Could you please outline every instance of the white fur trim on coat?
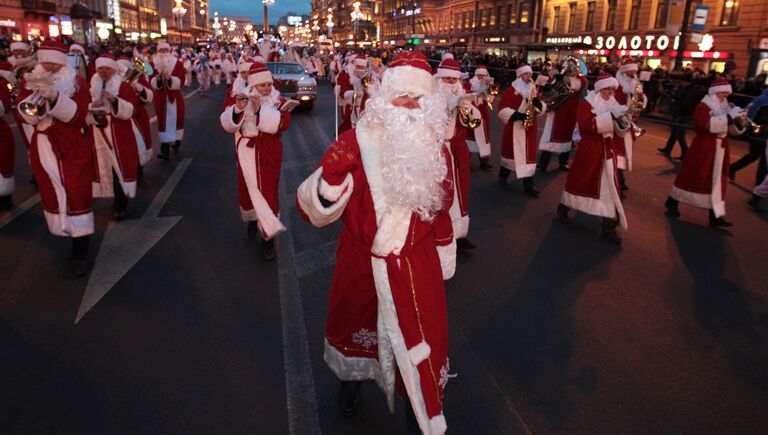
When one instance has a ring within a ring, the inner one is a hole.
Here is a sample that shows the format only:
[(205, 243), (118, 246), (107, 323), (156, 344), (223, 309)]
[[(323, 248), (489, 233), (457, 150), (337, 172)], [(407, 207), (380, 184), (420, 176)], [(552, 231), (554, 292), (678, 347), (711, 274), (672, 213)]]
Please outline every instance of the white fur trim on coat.
[(381, 89), (393, 89), (401, 93), (408, 93), (416, 95), (422, 95), (431, 94), (435, 86), (435, 81), (431, 74), (424, 70), (406, 65), (386, 69), (382, 76)]
[(67, 123), (73, 119), (77, 110), (77, 105), (71, 98), (59, 93), (55, 106), (49, 110), (48, 114), (60, 121)]
[(259, 131), (264, 133), (273, 134), (277, 133), (280, 125), (281, 117), (281, 112), (277, 109), (270, 107), (265, 107), (261, 106), (259, 114), (259, 121), (258, 125)]
[(614, 128), (612, 116), (611, 112), (607, 112), (595, 116), (595, 120), (597, 132), (605, 137), (612, 136), (614, 132)]
[[(330, 224), (337, 220), (342, 215), (354, 188), (354, 183), (352, 177), (348, 177), (349, 182), (346, 192), (341, 195), (336, 202), (326, 207), (320, 202), (319, 193), (319, 185), (322, 178), (322, 167), (320, 167), (299, 185), (297, 192), (297, 201), (301, 209), (308, 217), (311, 223), (317, 227), (322, 227)], [(346, 178), (344, 183), (348, 183)]]
[(445, 280), (451, 279), (454, 276), (456, 267), (456, 252), (457, 248), (455, 238), (450, 244), (442, 246), (437, 246), (437, 250), (440, 260), (443, 278)]
[(324, 345), (324, 351), (323, 358), (329, 367), (340, 380), (347, 381), (364, 381), (373, 379), (377, 379), (380, 371), (378, 360), (374, 358), (352, 357), (344, 355), (331, 345), (326, 338)]
[(341, 196), (347, 188), (351, 185), (352, 181), (352, 176), (349, 172), (342, 183), (338, 185), (332, 185), (328, 184), (325, 180), (321, 178), (318, 191), (321, 196), (328, 201), (333, 202), (338, 201)]
[(133, 104), (121, 98), (117, 98), (118, 103), (116, 111), (113, 107), (112, 115), (121, 120), (128, 120), (133, 117), (134, 109)]
[(0, 196), (6, 196), (10, 195), (14, 192), (15, 186), (14, 176), (13, 175), (9, 177), (5, 177), (0, 174)]
[(409, 359), (414, 366), (416, 366), (428, 358), (431, 352), (431, 348), (426, 341), (421, 341), (420, 343), (414, 346), (408, 350)]
[(43, 63), (47, 62), (62, 65), (68, 65), (68, 57), (66, 53), (61, 52), (57, 50), (44, 49), (42, 50), (38, 50), (37, 54), (38, 62)]
[(516, 112), (514, 109), (508, 107), (498, 111), (497, 116), (501, 119), (504, 124), (508, 123), (511, 116)]
[(727, 115), (723, 115), (721, 116), (711, 116), (709, 124), (709, 132), (720, 136), (724, 137), (728, 131), (728, 122)]

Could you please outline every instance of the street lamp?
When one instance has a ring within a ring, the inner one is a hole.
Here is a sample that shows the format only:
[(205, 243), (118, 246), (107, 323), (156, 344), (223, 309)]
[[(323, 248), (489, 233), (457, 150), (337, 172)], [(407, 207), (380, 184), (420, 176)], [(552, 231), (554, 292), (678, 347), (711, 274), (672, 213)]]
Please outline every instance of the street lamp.
[(269, 31), (268, 16), (268, 6), (274, 5), (275, 1), (276, 0), (263, 0), (264, 10), (264, 27), (263, 32), (265, 36)]
[(354, 11), (350, 14), (353, 21), (354, 40), (354, 44), (356, 47), (357, 43), (358, 24), (359, 20), (363, 18), (363, 14), (360, 10), (361, 2), (357, 1), (353, 3)]
[(175, 0), (175, 6), (172, 10), (173, 15), (175, 16), (178, 21), (179, 41), (179, 45), (182, 45), (182, 38), (183, 22), (182, 18), (187, 13), (187, 9), (183, 7), (182, 0)]
[(214, 24), (213, 22), (212, 27), (214, 30), (214, 37), (216, 41), (218, 41), (219, 31), (220, 27), (221, 29), (221, 25), (219, 22), (218, 12), (214, 12)]

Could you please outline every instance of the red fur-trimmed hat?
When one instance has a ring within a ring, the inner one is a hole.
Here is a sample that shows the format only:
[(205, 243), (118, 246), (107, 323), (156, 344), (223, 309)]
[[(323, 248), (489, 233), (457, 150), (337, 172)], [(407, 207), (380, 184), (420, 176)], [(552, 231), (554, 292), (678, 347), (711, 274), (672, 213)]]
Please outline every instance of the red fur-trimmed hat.
[(259, 84), (268, 83), (272, 83), (273, 79), (271, 73), (263, 63), (255, 62), (250, 67), (248, 71), (248, 86), (253, 86)]
[(47, 40), (42, 42), (37, 53), (38, 61), (42, 63), (48, 62), (63, 65), (68, 65), (67, 55), (68, 51), (65, 45), (59, 41), (51, 40)]
[(432, 76), (432, 69), (426, 56), (422, 53), (414, 51), (403, 51), (394, 57), (385, 71), (382, 78), (381, 89), (385, 89), (396, 92), (421, 95), (430, 94), (434, 91), (435, 82)]
[(460, 78), (461, 74), (461, 66), (457, 60), (448, 58), (443, 60), (439, 65), (437, 69), (436, 76), (440, 78), (446, 77), (455, 78)]
[(732, 87), (730, 83), (726, 80), (722, 78), (718, 78), (712, 82), (709, 87), (708, 92), (709, 95), (713, 95), (717, 93), (724, 92), (732, 93)]
[(603, 72), (598, 77), (594, 85), (594, 89), (597, 91), (608, 88), (612, 88), (617, 89), (619, 85), (618, 80), (609, 73)]
[(95, 61), (96, 68), (103, 67), (107, 67), (116, 70), (118, 69), (118, 64), (114, 56), (110, 53), (101, 53)]

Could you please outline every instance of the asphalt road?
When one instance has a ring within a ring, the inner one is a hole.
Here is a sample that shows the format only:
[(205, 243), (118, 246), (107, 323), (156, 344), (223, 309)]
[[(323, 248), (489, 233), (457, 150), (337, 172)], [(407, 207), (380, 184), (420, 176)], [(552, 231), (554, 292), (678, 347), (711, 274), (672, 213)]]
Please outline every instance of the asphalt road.
[[(129, 221), (111, 225), (110, 201), (96, 201), (96, 232), (90, 252), (97, 265), (90, 277), (74, 279), (63, 260), (70, 240), (49, 236), (29, 175), (21, 142), (17, 140), (18, 170), (16, 204), (32, 206), (14, 217), (0, 215), (0, 424), (3, 433), (258, 433), (392, 434), (405, 429), (401, 403), (392, 417), (376, 385), (365, 384), (358, 417), (342, 418), (334, 403), (338, 382), (322, 360), (323, 329), (338, 225), (318, 230), (300, 220), (294, 205), (296, 186), (310, 173), (334, 136), (331, 88), (324, 82), (313, 113), (296, 113), (285, 137), (281, 216), (291, 230), (278, 238), (278, 262), (264, 263), (257, 243), (247, 239), (237, 206), (232, 138), (217, 127), (223, 89), (205, 97), (187, 92), (187, 134), (180, 154), (170, 163), (151, 162), (137, 199), (129, 203)], [(680, 221), (667, 220), (662, 207), (678, 166), (655, 152), (668, 132), (662, 124), (642, 123), (650, 132), (636, 145), (636, 161), (625, 205), (630, 225), (621, 248), (598, 239), (599, 220), (578, 214), (568, 226), (558, 223), (554, 214), (566, 175), (557, 170), (536, 176), (541, 198), (528, 199), (517, 181), (501, 187), (495, 182), (502, 125), (493, 117), (494, 172), (472, 171), (470, 238), (479, 246), (471, 255), (461, 255), (456, 276), (448, 282), (451, 370), (459, 375), (448, 384), (445, 410), (450, 432), (479, 434), (542, 433), (763, 433), (768, 425), (768, 292), (764, 258), (768, 253), (767, 218), (746, 208), (755, 167), (740, 172), (728, 192), (728, 218), (736, 224), (727, 231), (708, 228), (706, 212), (683, 206)], [(745, 144), (734, 143), (733, 156), (744, 154)]]

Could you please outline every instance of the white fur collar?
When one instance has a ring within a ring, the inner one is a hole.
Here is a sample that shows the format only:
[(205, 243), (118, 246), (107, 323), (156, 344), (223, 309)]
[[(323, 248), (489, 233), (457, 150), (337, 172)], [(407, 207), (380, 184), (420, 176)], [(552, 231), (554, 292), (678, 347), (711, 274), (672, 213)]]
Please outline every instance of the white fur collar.
[(533, 81), (526, 83), (520, 78), (519, 78), (512, 82), (511, 86), (515, 89), (515, 92), (519, 95), (523, 96), (524, 99), (529, 97), (530, 93), (533, 88)]
[(636, 78), (632, 78), (623, 73), (617, 73), (616, 78), (625, 94), (629, 95), (633, 94), (636, 87), (639, 82)]
[(727, 114), (729, 110), (729, 105), (727, 101), (721, 103), (716, 96), (707, 95), (702, 98), (701, 102), (707, 105), (712, 111), (712, 116), (721, 116)]

